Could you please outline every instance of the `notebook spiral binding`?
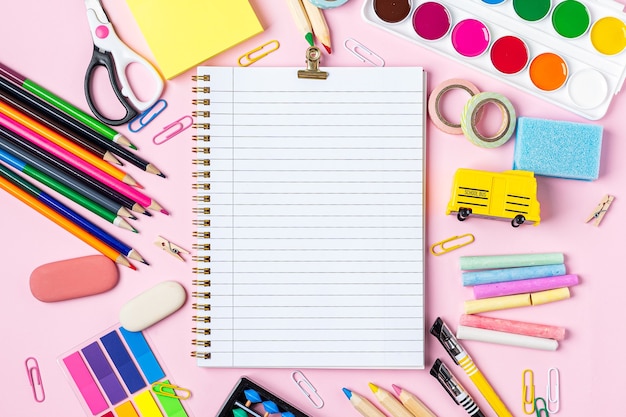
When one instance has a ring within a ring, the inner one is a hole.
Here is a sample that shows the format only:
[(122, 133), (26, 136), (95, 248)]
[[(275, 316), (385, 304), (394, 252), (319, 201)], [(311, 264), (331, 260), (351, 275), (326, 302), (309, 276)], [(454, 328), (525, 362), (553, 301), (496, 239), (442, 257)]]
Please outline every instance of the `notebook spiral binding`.
[(196, 263), (192, 270), (196, 277), (191, 283), (197, 288), (191, 294), (197, 301), (191, 305), (196, 312), (192, 317), (195, 327), (191, 327), (195, 338), (191, 340), (192, 345), (197, 349), (191, 352), (191, 356), (197, 359), (211, 359), (211, 354), (209, 350), (212, 341), (208, 338), (211, 334), (211, 313), (211, 280), (207, 278), (211, 271), (209, 265), (211, 258), (210, 254), (211, 244), (205, 241), (211, 237), (211, 232), (207, 229), (212, 225), (207, 216), (211, 214), (211, 209), (207, 206), (211, 201), (210, 195), (211, 185), (207, 181), (211, 178), (210, 169), (210, 134), (206, 134), (210, 129), (210, 112), (208, 108), (210, 100), (207, 96), (210, 92), (210, 86), (206, 84), (210, 81), (210, 76), (206, 75), (202, 76), (195, 75), (191, 77), (195, 84), (191, 89), (195, 97), (191, 103), (197, 107), (191, 114), (195, 119), (193, 126), (197, 132), (191, 138), (197, 143), (191, 148), (195, 156), (191, 161), (195, 166), (193, 174), (194, 181), (192, 188), (196, 191), (193, 200), (196, 206), (192, 211), (194, 215), (193, 223), (195, 230), (192, 235), (197, 241), (191, 246), (198, 253), (192, 257), (192, 261)]

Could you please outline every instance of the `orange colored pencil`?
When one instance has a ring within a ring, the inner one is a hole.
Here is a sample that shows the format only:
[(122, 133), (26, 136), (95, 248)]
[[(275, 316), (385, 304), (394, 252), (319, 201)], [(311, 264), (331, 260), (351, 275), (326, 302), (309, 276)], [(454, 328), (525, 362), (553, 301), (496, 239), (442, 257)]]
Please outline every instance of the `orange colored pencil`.
[(27, 205), (46, 217), (94, 248), (115, 262), (128, 267), (132, 269), (136, 269), (124, 256), (81, 228), (65, 217), (52, 209), (45, 204), (4, 178), (0, 176), (0, 187)]
[(137, 186), (137, 182), (131, 177), (123, 171), (107, 162), (93, 153), (85, 149), (68, 139), (9, 105), (0, 99), (0, 112), (9, 118), (36, 133), (40, 135), (46, 139), (87, 162), (117, 179), (127, 184)]

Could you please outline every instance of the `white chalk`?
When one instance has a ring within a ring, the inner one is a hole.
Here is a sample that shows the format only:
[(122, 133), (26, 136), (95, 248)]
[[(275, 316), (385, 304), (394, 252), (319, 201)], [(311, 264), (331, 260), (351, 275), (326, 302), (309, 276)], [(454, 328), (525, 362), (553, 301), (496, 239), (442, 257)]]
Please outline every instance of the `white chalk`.
[(498, 344), (522, 347), (541, 350), (554, 351), (558, 348), (558, 340), (516, 334), (505, 332), (477, 328), (459, 325), (457, 328), (456, 337), (459, 339), (479, 341)]

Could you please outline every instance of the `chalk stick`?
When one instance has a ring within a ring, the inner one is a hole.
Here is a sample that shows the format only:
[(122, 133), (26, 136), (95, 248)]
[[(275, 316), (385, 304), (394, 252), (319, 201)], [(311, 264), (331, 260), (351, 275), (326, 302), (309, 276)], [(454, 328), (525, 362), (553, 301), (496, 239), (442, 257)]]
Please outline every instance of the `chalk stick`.
[(537, 253), (533, 254), (494, 255), (490, 256), (460, 256), (460, 270), (466, 270), (497, 269), (516, 267), (535, 266), (560, 264), (564, 264), (564, 257), (563, 253)]
[(457, 327), (456, 338), (462, 340), (471, 340), (506, 345), (542, 350), (553, 351), (558, 348), (558, 341), (551, 339), (523, 335), (498, 331), (490, 330), (459, 325)]
[(538, 337), (553, 339), (559, 341), (564, 339), (566, 330), (562, 327), (512, 320), (475, 315), (461, 315), (459, 322), (460, 325), (485, 329)]
[(514, 295), (475, 300), (469, 300), (465, 301), (465, 314), (473, 314), (490, 311), (529, 306), (531, 305), (531, 301), (530, 294), (520, 294), (518, 295)]
[(565, 287), (566, 288), (561, 288), (539, 292), (531, 293), (531, 301), (532, 305), (539, 305), (562, 300), (570, 298), (570, 293), (569, 288)]
[(462, 278), (463, 286), (468, 286), (491, 283), (512, 281), (535, 278), (565, 275), (566, 273), (564, 264), (556, 264), (554, 265), (547, 265), (499, 269), (479, 271), (469, 272), (462, 272)]
[(546, 277), (523, 280), (485, 284), (475, 285), (473, 288), (475, 298), (479, 299), (507, 295), (537, 292), (547, 290), (577, 285), (579, 282), (578, 276), (573, 274), (550, 277)]

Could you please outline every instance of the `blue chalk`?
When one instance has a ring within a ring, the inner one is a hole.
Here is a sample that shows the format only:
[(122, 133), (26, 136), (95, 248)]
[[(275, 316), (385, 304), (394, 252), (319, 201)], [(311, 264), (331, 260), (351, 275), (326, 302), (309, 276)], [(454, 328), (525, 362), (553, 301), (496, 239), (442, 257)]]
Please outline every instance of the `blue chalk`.
[(524, 267), (507, 268), (469, 272), (462, 272), (462, 278), (463, 286), (471, 286), (481, 284), (504, 282), (519, 280), (565, 275), (565, 264), (555, 264), (553, 265), (547, 265)]
[(603, 129), (601, 125), (568, 122), (524, 117), (519, 117), (517, 123), (517, 130), (515, 144), (513, 169), (532, 171), (537, 175), (590, 181), (598, 178), (599, 172)]

